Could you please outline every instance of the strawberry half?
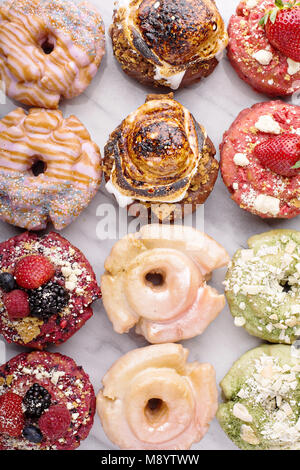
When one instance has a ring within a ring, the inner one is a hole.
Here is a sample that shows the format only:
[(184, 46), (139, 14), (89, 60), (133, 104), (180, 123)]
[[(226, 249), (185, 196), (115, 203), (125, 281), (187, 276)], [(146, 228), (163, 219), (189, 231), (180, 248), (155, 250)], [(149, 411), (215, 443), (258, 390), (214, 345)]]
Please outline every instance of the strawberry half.
[(290, 177), (300, 175), (300, 136), (296, 134), (286, 134), (272, 137), (257, 145), (254, 150), (254, 155), (260, 162), (262, 166), (268, 168), (279, 175)]
[(260, 24), (266, 27), (265, 28), (267, 37), (272, 46), (281, 52), (287, 57), (297, 62), (300, 62), (300, 2), (295, 0), (288, 2), (284, 2), (281, 0), (276, 0), (274, 9), (268, 11), (265, 16), (261, 19)]
[(45, 257), (41, 255), (30, 255), (23, 258), (17, 263), (14, 274), (17, 284), (21, 287), (25, 289), (36, 289), (47, 283), (55, 274), (55, 269), (52, 263)]

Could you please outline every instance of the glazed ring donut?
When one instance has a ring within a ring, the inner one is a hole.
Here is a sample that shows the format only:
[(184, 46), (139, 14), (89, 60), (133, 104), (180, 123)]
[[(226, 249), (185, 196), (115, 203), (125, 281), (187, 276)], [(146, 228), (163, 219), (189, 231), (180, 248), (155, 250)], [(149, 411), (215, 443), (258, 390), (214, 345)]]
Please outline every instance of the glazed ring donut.
[(116, 332), (121, 334), (129, 331), (132, 327), (136, 326), (136, 332), (142, 335), (151, 343), (175, 342), (201, 334), (225, 307), (225, 297), (206, 284), (205, 279), (209, 278), (213, 270), (226, 265), (229, 261), (228, 254), (219, 244), (206, 235), (190, 227), (156, 225), (152, 224), (141, 228), (140, 232), (128, 236), (116, 243), (105, 263), (106, 272), (102, 277), (101, 286), (104, 306)]
[(19, 108), (9, 114), (0, 121), (0, 219), (19, 227), (31, 230), (40, 230), (47, 226), (49, 220), (57, 230), (61, 230), (72, 222), (90, 202), (95, 195), (101, 182), (101, 157), (99, 149), (96, 144), (92, 142), (89, 134), (81, 122), (74, 116), (64, 119), (62, 114), (59, 110), (31, 109), (27, 114), (23, 109)]
[(5, 84), (7, 96), (30, 106), (50, 108), (57, 108), (62, 98), (72, 98), (82, 93), (90, 83), (97, 71), (105, 51), (104, 25), (100, 15), (93, 6), (84, 1), (78, 4), (71, 0), (6, 0), (0, 8), (0, 78)]
[(135, 202), (134, 207), (141, 206), (147, 214), (149, 208), (159, 220), (173, 220), (196, 210), (198, 205), (203, 204), (210, 194), (215, 184), (218, 174), (219, 163), (214, 159), (215, 149), (204, 128), (198, 124), (190, 112), (183, 106), (173, 99), (173, 93), (166, 95), (148, 95), (145, 104), (129, 115), (111, 135), (105, 149), (104, 168), (107, 190), (114, 195), (121, 207), (129, 206)]
[(300, 232), (293, 230), (276, 230), (251, 237), (248, 242), (249, 249), (238, 250), (233, 259), (227, 274), (225, 283), (228, 302), (237, 326), (243, 326), (251, 334), (270, 342), (292, 344), (300, 335)]
[(105, 432), (111, 441), (123, 449), (148, 450), (182, 450), (189, 449), (193, 443), (200, 441), (208, 429), (209, 425), (215, 414), (217, 406), (217, 393), (214, 368), (209, 364), (187, 363), (188, 350), (179, 345), (169, 344), (152, 346), (131, 351), (116, 362), (102, 380), (104, 387), (97, 396), (97, 409)]
[(125, 72), (130, 76), (147, 85), (164, 86), (175, 90), (182, 86), (188, 85), (210, 75), (216, 67), (228, 42), (228, 38), (224, 23), (213, 0), (122, 0), (116, 2), (116, 8), (114, 12), (113, 24), (110, 31), (115, 55)]

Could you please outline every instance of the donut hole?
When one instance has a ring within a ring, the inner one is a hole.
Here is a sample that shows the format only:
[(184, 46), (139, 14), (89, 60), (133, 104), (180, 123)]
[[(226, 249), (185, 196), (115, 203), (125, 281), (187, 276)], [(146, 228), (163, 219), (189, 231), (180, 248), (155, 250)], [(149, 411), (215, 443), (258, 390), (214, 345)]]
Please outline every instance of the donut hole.
[(292, 290), (292, 286), (290, 285), (288, 281), (285, 280), (280, 283), (280, 284), (283, 289), (283, 292), (288, 293)]
[(165, 281), (165, 273), (161, 271), (149, 271), (145, 276), (145, 281), (148, 286), (152, 288), (156, 288), (161, 287), (164, 285)]
[(54, 50), (55, 46), (55, 40), (52, 36), (48, 35), (41, 40), (40, 45), (41, 48), (46, 55), (50, 55)]
[(156, 424), (154, 423), (160, 424), (167, 419), (168, 413), (168, 407), (166, 403), (162, 400), (158, 398), (153, 398), (149, 400), (148, 401), (145, 407), (145, 415), (148, 421), (151, 425)]
[(46, 171), (47, 167), (46, 163), (41, 159), (42, 158), (36, 157), (32, 165), (31, 170), (33, 176), (37, 177), (40, 175), (45, 173)]

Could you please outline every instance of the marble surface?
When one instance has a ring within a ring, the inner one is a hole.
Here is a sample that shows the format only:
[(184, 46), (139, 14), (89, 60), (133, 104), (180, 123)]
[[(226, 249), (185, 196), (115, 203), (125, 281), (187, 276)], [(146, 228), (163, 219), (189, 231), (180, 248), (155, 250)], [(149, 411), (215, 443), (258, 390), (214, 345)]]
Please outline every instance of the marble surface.
[[(65, 115), (74, 114), (81, 119), (102, 151), (110, 133), (126, 116), (144, 102), (146, 94), (151, 91), (125, 76), (114, 59), (108, 33), (113, 6), (113, 0), (92, 0), (103, 16), (106, 25), (107, 45), (107, 54), (96, 77), (91, 85), (83, 95), (69, 102), (64, 102), (61, 107)], [(242, 109), (268, 98), (253, 91), (237, 77), (226, 58), (224, 58), (213, 75), (204, 81), (187, 89), (176, 92), (176, 99), (189, 108), (195, 116), (206, 128), (217, 148), (224, 132)], [(96, 391), (100, 389), (102, 377), (115, 360), (125, 353), (135, 348), (145, 346), (147, 342), (133, 333), (121, 336), (114, 332), (100, 301), (94, 304), (94, 316), (73, 338), (59, 348), (60, 352), (71, 356), (89, 373)], [(223, 245), (232, 256), (239, 247), (246, 247), (246, 241), (251, 235), (276, 228), (299, 228), (299, 218), (289, 221), (264, 221), (241, 210), (230, 198), (220, 176), (216, 186), (204, 207), (204, 225), (205, 231)], [(245, 331), (234, 326), (228, 307), (227, 307), (203, 335), (183, 343), (190, 351), (190, 360), (197, 360), (212, 363), (216, 370), (218, 383), (233, 364), (243, 353), (259, 344), (259, 340), (249, 336)], [(115, 240), (100, 240), (98, 235), (102, 203), (115, 204), (111, 196), (106, 194), (103, 186), (92, 203), (78, 219), (61, 234), (82, 250), (91, 262), (99, 280), (103, 270), (104, 261)], [(204, 439), (193, 448), (205, 450), (213, 449), (218, 450), (235, 449), (235, 447), (223, 432), (215, 418)], [(115, 449), (102, 430), (99, 419), (96, 415), (94, 427), (88, 439), (82, 443), (80, 449)], [(237, 4), (238, 0), (217, 0), (216, 2), (227, 24)], [(0, 237), (3, 241), (21, 231), (0, 221)], [(222, 292), (225, 270), (219, 270), (213, 277), (211, 284)], [(16, 103), (6, 99), (6, 104), (0, 104), (1, 118), (16, 107)], [(8, 359), (21, 351), (19, 346), (5, 346), (5, 352)], [(4, 347), (0, 343), (0, 354)]]

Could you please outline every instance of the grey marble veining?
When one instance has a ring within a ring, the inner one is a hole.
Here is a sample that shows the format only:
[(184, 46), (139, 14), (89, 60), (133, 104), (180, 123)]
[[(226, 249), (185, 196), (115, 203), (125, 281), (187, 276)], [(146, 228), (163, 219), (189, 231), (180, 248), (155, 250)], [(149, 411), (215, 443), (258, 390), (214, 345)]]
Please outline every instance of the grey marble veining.
[[(102, 151), (109, 135), (121, 121), (125, 117), (144, 102), (146, 94), (154, 90), (142, 86), (124, 75), (113, 56), (108, 33), (113, 7), (113, 0), (92, 0), (103, 16), (106, 25), (107, 45), (107, 53), (99, 72), (91, 85), (83, 95), (73, 100), (63, 103), (61, 107), (65, 115), (76, 114), (87, 127)], [(237, 77), (225, 57), (212, 76), (200, 83), (176, 93), (176, 99), (189, 108), (199, 122), (205, 126), (216, 147), (220, 144), (224, 132), (241, 110), (257, 102), (266, 101), (266, 97), (253, 91)], [(133, 333), (121, 336), (114, 332), (100, 301), (94, 304), (94, 316), (80, 332), (59, 348), (52, 348), (73, 357), (89, 373), (97, 393), (101, 385), (101, 379), (112, 363), (129, 350), (147, 345), (145, 341)], [(216, 187), (205, 205), (205, 231), (225, 246), (231, 255), (241, 246), (245, 247), (247, 239), (252, 235), (275, 228), (299, 228), (299, 218), (289, 221), (264, 221), (241, 210), (230, 198), (226, 188), (219, 177)], [(227, 306), (219, 317), (206, 331), (203, 335), (183, 343), (190, 351), (190, 360), (197, 360), (212, 363), (216, 369), (218, 383), (233, 364), (243, 353), (259, 344), (259, 340), (249, 336), (244, 330), (235, 327)], [(94, 267), (98, 280), (103, 272), (104, 261), (113, 245), (113, 241), (101, 241), (97, 238), (96, 229), (100, 219), (97, 215), (97, 209), (100, 204), (107, 202), (115, 204), (102, 187), (95, 199), (79, 218), (61, 234), (67, 238), (82, 250)], [(223, 432), (215, 418), (208, 433), (194, 449), (234, 449), (235, 447)], [(82, 443), (80, 449), (113, 449), (114, 447), (105, 436), (97, 415), (94, 426), (88, 439)], [(216, 0), (227, 23), (239, 0)], [(0, 237), (1, 241), (21, 232), (19, 230), (0, 222)], [(211, 284), (221, 291), (225, 272), (224, 268), (215, 273)], [(5, 105), (0, 105), (0, 118), (17, 106), (8, 99)], [(21, 348), (13, 345), (6, 347), (7, 359), (20, 352)]]

